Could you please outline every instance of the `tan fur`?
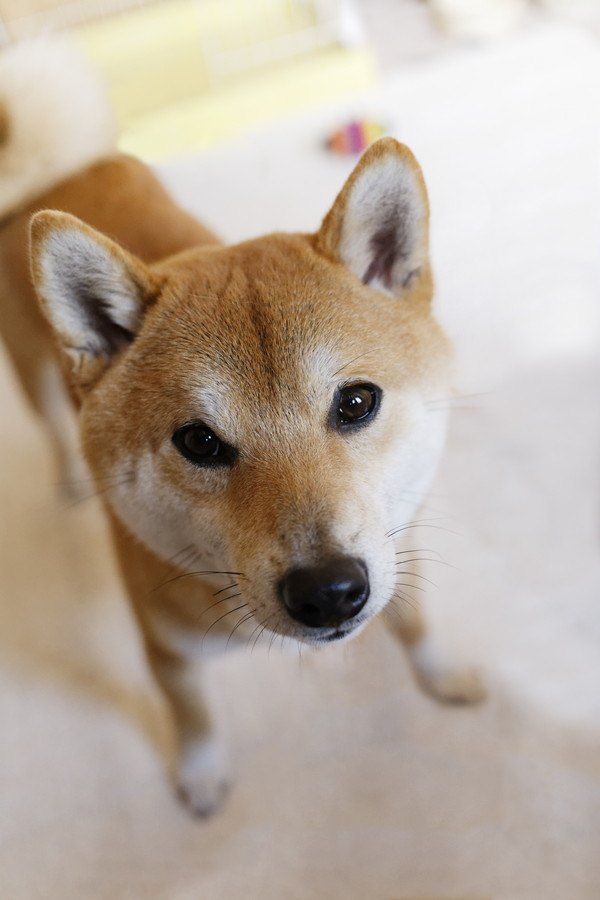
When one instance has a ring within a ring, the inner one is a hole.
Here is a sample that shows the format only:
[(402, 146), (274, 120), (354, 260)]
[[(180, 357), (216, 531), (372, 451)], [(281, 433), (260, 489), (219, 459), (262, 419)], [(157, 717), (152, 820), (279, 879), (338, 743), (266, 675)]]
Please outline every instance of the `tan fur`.
[[(7, 221), (1, 231), (0, 248), (0, 293), (3, 299), (0, 309), (1, 331), (27, 394), (35, 404), (37, 376), (43, 360), (58, 359), (57, 348), (36, 299), (30, 276), (29, 243), (29, 225), (31, 217), (37, 210), (48, 208), (66, 210), (78, 216), (100, 232), (108, 233), (142, 260), (150, 262), (192, 246), (217, 240), (205, 228), (175, 206), (146, 166), (131, 157), (119, 156), (98, 163), (48, 192)], [(161, 228), (156, 230), (155, 221), (161, 221)]]
[[(226, 782), (214, 747), (208, 711), (189, 674), (197, 658), (235, 633), (249, 645), (263, 628), (290, 639), (309, 640), (276, 600), (276, 584), (289, 567), (312, 565), (334, 554), (349, 553), (369, 559), (371, 585), (370, 616), (385, 606), (393, 588), (394, 545), (385, 532), (396, 525), (379, 481), (384, 477), (413, 479), (410, 484), (424, 485), (430, 474), (419, 469), (421, 440), (432, 428), (422, 405), (447, 389), (449, 346), (431, 314), (432, 279), (426, 256), (427, 197), (420, 169), (408, 149), (386, 139), (366, 154), (316, 235), (273, 235), (225, 248), (204, 227), (174, 205), (145, 165), (120, 155), (99, 162), (57, 186), (4, 224), (0, 231), (0, 320), (5, 341), (29, 398), (38, 410), (40, 371), (50, 361), (62, 366), (78, 407), (84, 454), (104, 496), (124, 581), (143, 634), (150, 664), (172, 705), (181, 746), (180, 789), (194, 810), (205, 813), (218, 804)], [(426, 211), (420, 239), (405, 267), (411, 278), (392, 295), (364, 284), (341, 262), (338, 250), (348, 196), (359, 173), (395, 156), (414, 174)], [(122, 274), (123, 289), (141, 304), (135, 339), (116, 354), (90, 353), (75, 330), (62, 326), (54, 337), (35, 299), (29, 276), (27, 232), (31, 218), (40, 209), (33, 221), (33, 273), (43, 310), (56, 325), (56, 300), (49, 280), (50, 242), (91, 240)], [(349, 441), (327, 429), (325, 419), (337, 383), (349, 378), (383, 384), (384, 404), (374, 423)], [(198, 472), (175, 451), (169, 439), (174, 429), (198, 417), (240, 449), (239, 463), (229, 471)], [(427, 639), (420, 614), (406, 610), (394, 631), (405, 644), (415, 647)], [(419, 670), (420, 680), (442, 699), (476, 699), (477, 685), (464, 683), (462, 693)], [(422, 452), (437, 457), (439, 435), (433, 449)], [(233, 619), (225, 612), (240, 605)]]
[(0, 148), (8, 142), (9, 134), (9, 119), (8, 112), (4, 104), (0, 102)]

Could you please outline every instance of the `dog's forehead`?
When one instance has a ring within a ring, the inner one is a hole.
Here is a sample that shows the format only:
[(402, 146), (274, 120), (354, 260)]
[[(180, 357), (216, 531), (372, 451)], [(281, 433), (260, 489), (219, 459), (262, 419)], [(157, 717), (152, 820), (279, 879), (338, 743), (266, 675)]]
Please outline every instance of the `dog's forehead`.
[(152, 397), (158, 397), (164, 418), (177, 415), (180, 420), (199, 418), (233, 440), (255, 429), (257, 440), (274, 433), (299, 434), (309, 428), (320, 428), (340, 383), (354, 377), (378, 383), (385, 372), (386, 386), (401, 378), (417, 344), (411, 325), (412, 318), (395, 298), (366, 289), (347, 270), (316, 255), (306, 237), (285, 235), (261, 239), (244, 245), (195, 255), (171, 272), (168, 293), (154, 315), (139, 348), (157, 374), (160, 385), (152, 384)]
[(327, 380), (351, 353), (360, 351), (364, 337), (360, 319), (366, 316), (358, 296), (354, 297), (345, 272), (336, 273), (331, 265), (319, 259), (301, 239), (294, 236), (277, 236), (215, 253), (191, 266), (175, 281), (174, 296), (163, 317), (161, 332), (166, 351), (178, 356), (185, 354), (186, 362), (200, 380), (211, 379), (235, 384), (238, 391), (262, 389), (274, 394), (297, 389), (300, 382)]

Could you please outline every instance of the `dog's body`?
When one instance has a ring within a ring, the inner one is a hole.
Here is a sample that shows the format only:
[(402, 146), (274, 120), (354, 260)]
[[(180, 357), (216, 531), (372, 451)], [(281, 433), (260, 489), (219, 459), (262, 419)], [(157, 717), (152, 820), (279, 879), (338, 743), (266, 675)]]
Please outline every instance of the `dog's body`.
[[(229, 248), (174, 204), (144, 164), (106, 150), (104, 133), (97, 158), (87, 150), (69, 174), (49, 166), (47, 191), (40, 190), (39, 179), (23, 185), (19, 204), (12, 198), (0, 228), (0, 322), (5, 342), (30, 401), (49, 424), (63, 470), (77, 468), (67, 439), (66, 383), (77, 408), (84, 454), (105, 502), (124, 579), (143, 634), (151, 667), (171, 703), (180, 741), (179, 787), (194, 810), (205, 813), (218, 804), (225, 778), (198, 683), (197, 661), (206, 650), (241, 639), (250, 647), (264, 632), (311, 644), (344, 638), (358, 631), (397, 594), (404, 570), (396, 548), (435, 471), (445, 432), (444, 414), (429, 415), (427, 403), (448, 395), (449, 346), (430, 312), (432, 282), (427, 255), (427, 198), (420, 170), (410, 151), (390, 139), (378, 143), (364, 156), (316, 235), (272, 235)], [(447, 668), (435, 655), (413, 602), (402, 602), (389, 624), (409, 650), (419, 680), (430, 693), (445, 700), (478, 700), (481, 688), (474, 676)], [(8, 144), (19, 101), (0, 92), (0, 133)], [(42, 311), (31, 283), (28, 232), (33, 215), (32, 272)], [(0, 187), (4, 152), (0, 146)]]

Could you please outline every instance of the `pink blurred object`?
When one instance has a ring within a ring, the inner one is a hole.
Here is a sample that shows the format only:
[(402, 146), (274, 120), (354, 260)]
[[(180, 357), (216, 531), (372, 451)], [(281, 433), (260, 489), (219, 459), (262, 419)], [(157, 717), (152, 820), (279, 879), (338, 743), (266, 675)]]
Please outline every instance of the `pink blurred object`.
[(371, 120), (352, 120), (334, 132), (326, 141), (327, 148), (333, 152), (343, 155), (356, 155), (361, 153), (373, 142), (385, 134), (385, 129), (382, 125)]

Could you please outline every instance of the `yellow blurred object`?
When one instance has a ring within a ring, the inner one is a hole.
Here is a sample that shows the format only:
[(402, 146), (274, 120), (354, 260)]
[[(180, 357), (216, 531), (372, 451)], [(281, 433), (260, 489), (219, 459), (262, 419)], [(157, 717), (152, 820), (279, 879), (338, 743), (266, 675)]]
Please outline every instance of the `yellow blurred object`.
[(136, 120), (123, 132), (120, 144), (121, 150), (153, 160), (199, 149), (224, 140), (254, 125), (265, 123), (292, 110), (304, 108), (314, 103), (316, 98), (322, 101), (336, 97), (352, 89), (362, 89), (373, 82), (373, 67), (370, 55), (362, 51), (337, 51), (320, 54), (312, 59), (289, 64), (281, 71), (260, 75), (235, 86), (221, 89), (204, 96), (185, 101)]
[(329, 17), (322, 14), (323, 3), (298, 0), (169, 0), (99, 21), (79, 29), (75, 34), (87, 54), (105, 75), (122, 130), (121, 148), (153, 160), (169, 155), (191, 151), (225, 139), (253, 125), (263, 123), (295, 109), (373, 84), (376, 69), (371, 53), (362, 46), (343, 46), (332, 2)]
[(105, 75), (122, 126), (126, 127), (132, 118), (166, 104), (207, 89), (208, 79), (200, 49), (198, 11), (202, 8), (191, 0), (173, 0), (169, 3), (163, 3), (102, 20), (86, 26), (76, 32), (84, 49)]

